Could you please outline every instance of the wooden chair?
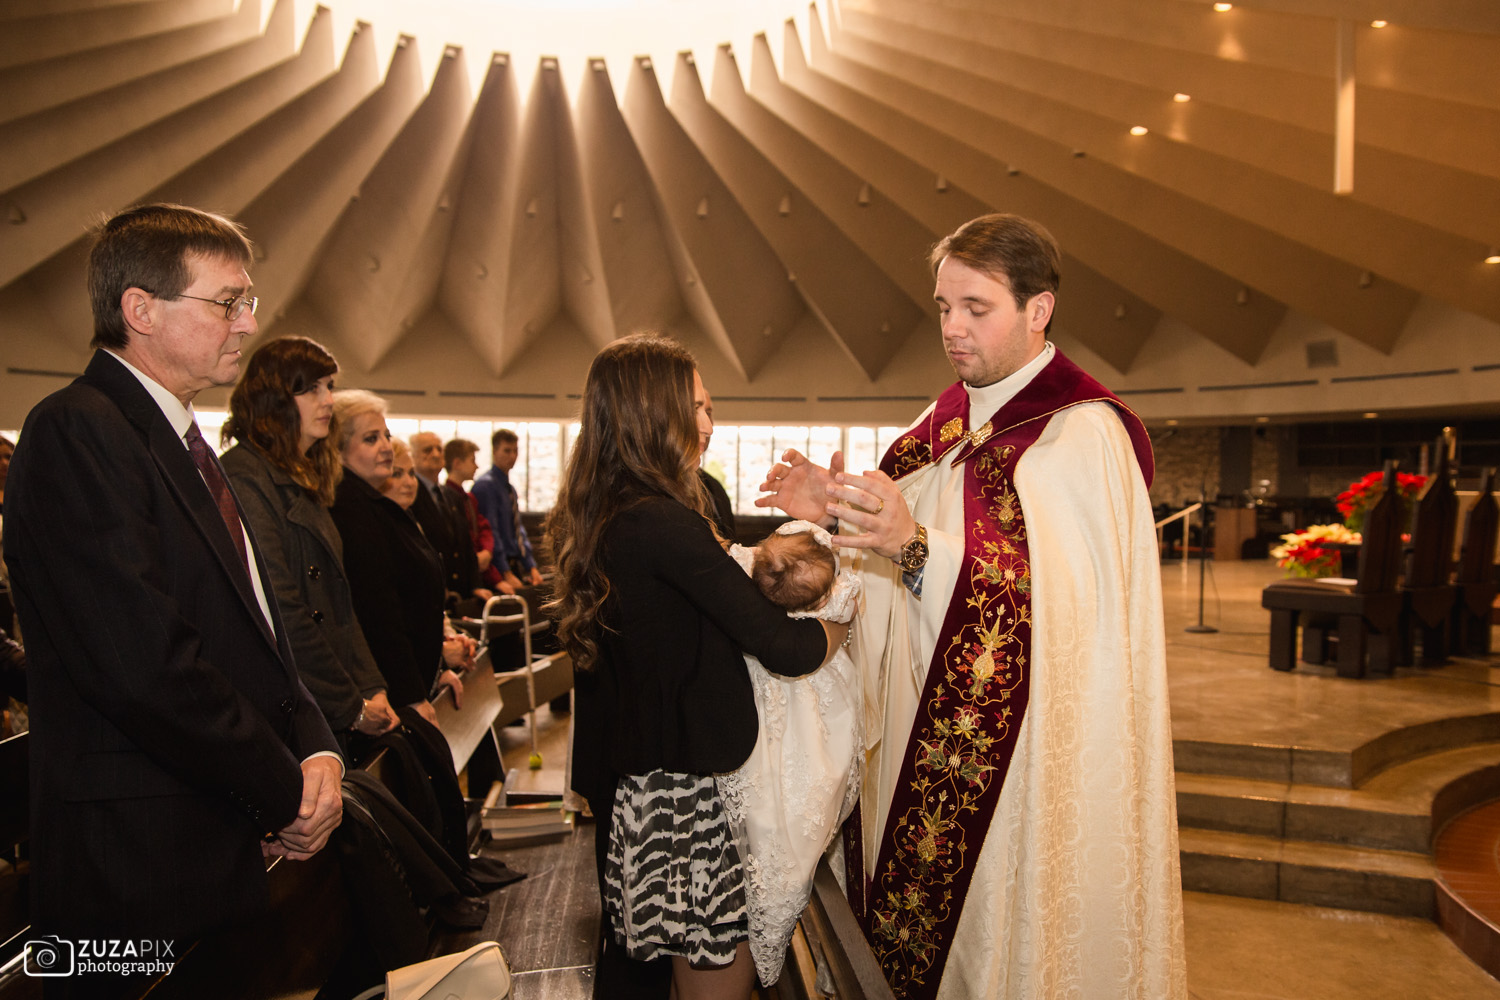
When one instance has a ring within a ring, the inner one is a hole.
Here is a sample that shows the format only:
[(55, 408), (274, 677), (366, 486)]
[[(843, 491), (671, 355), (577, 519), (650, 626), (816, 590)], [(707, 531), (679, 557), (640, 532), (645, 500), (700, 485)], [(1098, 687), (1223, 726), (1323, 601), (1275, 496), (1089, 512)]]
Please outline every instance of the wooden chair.
[(1448, 631), (1456, 594), (1452, 582), (1452, 555), (1457, 524), (1457, 501), (1452, 484), (1447, 437), (1441, 434), (1437, 439), (1434, 471), (1417, 502), (1412, 530), (1411, 550), (1402, 586), (1403, 606), (1399, 630), (1398, 665), (1409, 666), (1416, 662), (1415, 648), (1419, 638), (1422, 646), (1421, 666), (1433, 666), (1446, 662), (1448, 654)]
[(1497, 592), (1494, 557), (1500, 522), (1500, 507), (1493, 494), (1496, 470), (1492, 467), (1483, 470), (1479, 485), (1479, 497), (1465, 517), (1461, 549), (1455, 583), (1456, 594), (1452, 612), (1450, 635), (1451, 649), (1463, 656), (1487, 657), (1491, 648), (1491, 607)]
[(1270, 668), (1287, 672), (1295, 666), (1297, 629), (1301, 615), (1308, 615), (1308, 627), (1304, 629), (1304, 661), (1321, 664), (1327, 657), (1328, 639), (1337, 638), (1337, 669), (1340, 676), (1360, 678), (1369, 672), (1389, 673), (1394, 666), (1403, 596), (1397, 587), (1401, 555), (1401, 506), (1396, 480), (1396, 462), (1387, 461), (1384, 472), (1384, 492), (1367, 515), (1356, 581), (1351, 585), (1312, 580), (1288, 580), (1271, 584), (1262, 591), (1262, 606), (1271, 611)]

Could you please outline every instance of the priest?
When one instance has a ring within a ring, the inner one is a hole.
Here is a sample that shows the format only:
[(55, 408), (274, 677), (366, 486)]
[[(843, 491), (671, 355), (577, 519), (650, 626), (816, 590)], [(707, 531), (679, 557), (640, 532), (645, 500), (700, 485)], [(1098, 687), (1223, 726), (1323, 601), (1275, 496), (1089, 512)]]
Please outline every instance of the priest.
[(846, 473), (837, 452), (826, 469), (792, 450), (768, 474), (760, 504), (839, 528), (839, 543), (860, 553), (867, 598), (851, 650), (865, 677), (869, 759), (860, 807), (844, 831), (845, 888), (892, 989), (900, 998), (1184, 998), (1186, 994), (1182, 909), (1158, 558), (1148, 489), (1154, 462), (1140, 418), (1046, 340), (1057, 303), (1060, 251), (1045, 228), (1019, 216), (996, 214), (973, 219), (939, 242), (930, 254), (945, 353), (959, 378), (893, 443), (876, 471)]

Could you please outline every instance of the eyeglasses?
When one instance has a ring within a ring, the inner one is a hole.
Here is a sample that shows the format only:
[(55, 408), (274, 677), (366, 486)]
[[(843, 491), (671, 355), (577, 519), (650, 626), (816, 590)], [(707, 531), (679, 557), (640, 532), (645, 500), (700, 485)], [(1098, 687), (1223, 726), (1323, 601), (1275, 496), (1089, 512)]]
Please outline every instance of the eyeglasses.
[(251, 315), (255, 314), (258, 304), (258, 296), (236, 296), (225, 299), (211, 299), (179, 293), (178, 298), (184, 298), (207, 302), (223, 307), (226, 320), (232, 322), (236, 320), (248, 309)]

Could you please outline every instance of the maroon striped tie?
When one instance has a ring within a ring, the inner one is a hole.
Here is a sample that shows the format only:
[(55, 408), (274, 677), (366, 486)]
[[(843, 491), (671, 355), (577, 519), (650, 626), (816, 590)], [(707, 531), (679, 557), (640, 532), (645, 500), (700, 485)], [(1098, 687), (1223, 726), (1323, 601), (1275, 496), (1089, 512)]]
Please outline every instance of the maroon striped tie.
[(195, 420), (184, 436), (193, 460), (208, 486), (225, 526), (248, 573), (249, 563), (245, 543), (245, 534), (239, 517), (235, 500), (216, 457), (211, 448), (204, 439)]

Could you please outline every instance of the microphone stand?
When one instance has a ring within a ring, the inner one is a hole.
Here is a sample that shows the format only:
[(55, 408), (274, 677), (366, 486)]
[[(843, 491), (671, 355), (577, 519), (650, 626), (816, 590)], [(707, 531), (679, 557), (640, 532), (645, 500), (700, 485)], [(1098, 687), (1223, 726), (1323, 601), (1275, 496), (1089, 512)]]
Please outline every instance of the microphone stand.
[[(1200, 561), (1198, 612), (1198, 620), (1196, 624), (1187, 626), (1184, 632), (1193, 633), (1218, 633), (1218, 628), (1204, 624), (1204, 605), (1208, 523), (1208, 509), (1206, 497), (1206, 479), (1203, 479), (1200, 492), (1201, 516)], [(1185, 541), (1188, 534), (1185, 525), (1184, 532)]]

